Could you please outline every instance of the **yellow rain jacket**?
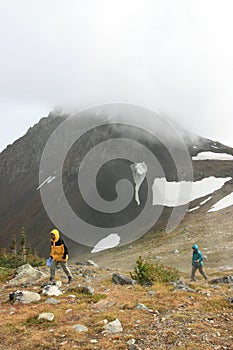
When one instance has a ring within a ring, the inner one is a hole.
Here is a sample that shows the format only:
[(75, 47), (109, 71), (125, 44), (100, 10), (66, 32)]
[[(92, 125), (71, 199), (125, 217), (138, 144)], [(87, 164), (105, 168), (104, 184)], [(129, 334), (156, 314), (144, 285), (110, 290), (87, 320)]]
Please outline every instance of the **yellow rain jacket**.
[(51, 236), (51, 249), (50, 256), (56, 261), (63, 261), (63, 262), (68, 260), (68, 250), (64, 242), (60, 237), (60, 234), (58, 230), (56, 229), (54, 229), (49, 233), (52, 234), (56, 237), (53, 240)]

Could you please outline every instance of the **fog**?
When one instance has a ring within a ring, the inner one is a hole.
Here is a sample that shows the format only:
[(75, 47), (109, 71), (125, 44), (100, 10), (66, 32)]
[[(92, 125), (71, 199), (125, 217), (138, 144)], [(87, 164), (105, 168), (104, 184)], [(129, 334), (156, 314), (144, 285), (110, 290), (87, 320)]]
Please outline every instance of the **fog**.
[(216, 0), (120, 0), (116, 1), (108, 0), (42, 0), (33, 2), (29, 0), (0, 0), (0, 110), (1, 116), (0, 151), (23, 134), (43, 116), (47, 115), (54, 106), (77, 109), (109, 102), (127, 102), (151, 108), (174, 120), (193, 133), (219, 141), (233, 147), (232, 136), (233, 94), (233, 25), (232, 16), (233, 4), (231, 0), (220, 1)]

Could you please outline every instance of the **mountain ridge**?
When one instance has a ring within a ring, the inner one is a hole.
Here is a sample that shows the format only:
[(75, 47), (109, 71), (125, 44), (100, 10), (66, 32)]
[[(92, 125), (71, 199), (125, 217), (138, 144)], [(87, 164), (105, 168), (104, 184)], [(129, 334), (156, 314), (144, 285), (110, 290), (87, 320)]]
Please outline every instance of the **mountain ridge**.
[[(53, 224), (45, 212), (38, 189), (39, 185), (39, 171), (41, 156), (47, 141), (56, 128), (69, 116), (64, 114), (60, 115), (49, 114), (49, 116), (43, 118), (23, 136), (5, 149), (0, 155), (0, 191), (1, 195), (0, 214), (0, 224), (1, 246), (7, 246), (12, 238), (13, 233), (19, 233), (21, 226), (25, 227), (30, 245), (46, 257), (48, 253), (48, 233)], [(70, 158), (66, 159), (63, 172), (65, 193), (69, 196), (69, 200), (75, 210), (80, 209), (75, 197), (76, 177), (82, 154), (93, 147), (96, 141), (101, 142), (110, 136), (118, 137), (122, 130), (107, 125), (99, 128), (94, 136), (89, 133), (82, 138), (81, 145), (74, 145), (70, 151)], [(194, 182), (210, 176), (221, 177), (232, 177), (233, 162), (228, 160), (192, 160)], [(226, 153), (233, 156), (233, 149), (216, 141), (209, 140), (202, 137), (193, 137), (186, 132), (187, 137), (185, 141), (191, 158), (202, 152), (211, 152), (221, 154)], [(166, 169), (166, 173), (169, 181), (173, 181), (174, 175), (168, 159), (158, 143), (155, 147), (152, 143), (152, 148), (158, 154)], [(233, 185), (231, 179), (219, 190), (208, 204), (214, 204), (219, 199), (232, 192)], [(86, 254), (90, 252), (90, 248), (76, 243), (66, 237), (66, 241), (71, 248), (71, 256), (78, 254)], [(165, 227), (163, 222), (172, 209), (164, 208), (162, 218), (154, 229), (155, 234)], [(105, 176), (99, 182), (104, 197), (110, 196), (108, 200), (114, 199), (114, 192), (105, 190)], [(133, 215), (139, 209), (133, 203), (127, 215)], [(195, 212), (186, 214), (196, 217), (197, 213), (205, 213), (204, 205)], [(201, 201), (196, 199), (189, 204), (191, 209), (198, 205)], [(141, 192), (143, 202), (145, 188), (144, 183)], [(126, 135), (136, 133), (129, 130), (125, 128)], [(110, 164), (108, 171), (113, 175)], [(130, 173), (127, 172), (127, 176), (132, 181)], [(141, 140), (142, 136), (138, 133), (137, 137)], [(121, 162), (122, 170), (126, 168)], [(146, 146), (151, 141), (145, 141)], [(205, 195), (202, 200), (208, 199)], [(193, 138), (195, 142), (191, 143)]]

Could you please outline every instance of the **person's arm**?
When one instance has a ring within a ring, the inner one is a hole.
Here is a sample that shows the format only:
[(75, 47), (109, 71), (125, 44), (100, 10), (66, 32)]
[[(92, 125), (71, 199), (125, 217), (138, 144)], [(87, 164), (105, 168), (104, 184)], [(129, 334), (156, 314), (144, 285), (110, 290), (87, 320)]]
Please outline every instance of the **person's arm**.
[(202, 255), (199, 251), (198, 253), (198, 259), (195, 261), (198, 263), (202, 263), (200, 262), (204, 259), (202, 259)]
[(68, 253), (68, 249), (63, 240), (64, 249), (64, 253), (62, 258), (65, 260), (67, 257)]

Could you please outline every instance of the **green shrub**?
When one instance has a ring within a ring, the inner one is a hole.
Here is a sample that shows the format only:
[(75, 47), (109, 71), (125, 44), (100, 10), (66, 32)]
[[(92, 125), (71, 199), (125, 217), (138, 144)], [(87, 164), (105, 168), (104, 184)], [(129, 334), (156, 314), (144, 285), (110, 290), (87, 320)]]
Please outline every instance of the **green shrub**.
[(28, 254), (26, 261), (24, 260), (20, 254), (15, 255), (13, 254), (7, 254), (6, 256), (0, 255), (0, 265), (1, 267), (10, 268), (14, 268), (12, 269), (18, 268), (18, 267), (27, 263), (35, 267), (45, 265), (45, 259), (30, 254), (29, 256)]
[(12, 269), (7, 268), (3, 267), (0, 267), (0, 282), (4, 282), (8, 280), (11, 276), (12, 278), (14, 274), (14, 270)]
[(145, 260), (143, 260), (141, 256), (137, 259), (136, 263), (136, 267), (134, 269), (134, 273), (130, 273), (131, 277), (139, 283), (139, 284), (144, 285), (152, 285), (154, 281), (158, 283), (178, 281), (176, 280), (178, 280), (180, 276), (179, 272), (176, 268), (158, 264), (154, 265)]

